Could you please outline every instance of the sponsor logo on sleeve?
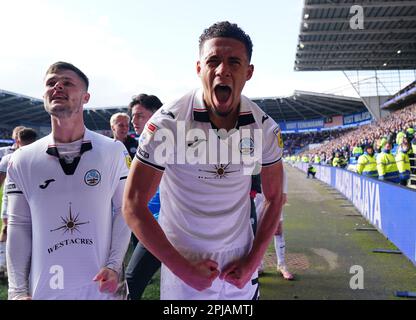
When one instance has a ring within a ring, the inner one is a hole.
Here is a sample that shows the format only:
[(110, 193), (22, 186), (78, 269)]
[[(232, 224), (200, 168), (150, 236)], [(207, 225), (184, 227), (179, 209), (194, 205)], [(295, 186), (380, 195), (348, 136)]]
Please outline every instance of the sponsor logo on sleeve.
[(8, 183), (6, 186), (6, 190), (9, 191), (17, 190), (17, 188), (15, 184), (16, 183)]
[(132, 160), (129, 153), (127, 151), (123, 151), (125, 159), (125, 162), (128, 169), (130, 169)]
[(277, 137), (278, 141), (278, 145), (281, 149), (282, 148), (284, 147), (283, 140), (281, 133), (281, 131), (279, 127), (276, 127), (273, 131), (273, 132)]
[(149, 153), (145, 152), (144, 150), (139, 147), (138, 151), (139, 155), (146, 159), (150, 158), (149, 157)]
[(154, 134), (157, 131), (158, 127), (154, 124), (150, 122), (149, 121), (146, 125), (146, 128), (150, 134)]

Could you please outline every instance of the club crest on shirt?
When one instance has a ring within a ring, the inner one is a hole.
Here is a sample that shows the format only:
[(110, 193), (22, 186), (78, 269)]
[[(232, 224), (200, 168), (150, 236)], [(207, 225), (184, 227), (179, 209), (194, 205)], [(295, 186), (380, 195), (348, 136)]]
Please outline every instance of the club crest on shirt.
[(101, 175), (98, 170), (94, 169), (88, 170), (84, 177), (84, 182), (89, 186), (96, 186), (101, 180)]
[(254, 140), (251, 138), (247, 137), (241, 139), (239, 145), (239, 150), (242, 155), (249, 155), (253, 154), (254, 150)]
[(135, 154), (137, 152), (137, 148), (136, 147), (132, 147), (129, 149), (129, 153), (131, 154)]

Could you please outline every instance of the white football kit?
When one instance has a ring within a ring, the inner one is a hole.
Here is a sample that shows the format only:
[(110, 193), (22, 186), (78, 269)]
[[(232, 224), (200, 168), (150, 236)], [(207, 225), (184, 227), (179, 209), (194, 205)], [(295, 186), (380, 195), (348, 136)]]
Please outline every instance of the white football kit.
[[(7, 153), (0, 161), (0, 173), (7, 173), (7, 167), (9, 162), (12, 155), (12, 153)], [(2, 199), (1, 198), (2, 203), (1, 208), (1, 219), (7, 219), (7, 196), (6, 192), (3, 192)], [(6, 186), (7, 184), (7, 175), (3, 185)]]
[[(250, 202), (249, 195), (252, 169), (255, 165), (250, 157), (254, 158), (258, 149), (261, 158), (257, 159), (264, 167), (280, 162), (282, 151), (279, 126), (255, 104), (242, 95), (238, 120), (234, 132), (225, 133), (215, 132), (203, 100), (201, 90), (195, 90), (178, 100), (159, 109), (148, 122), (139, 140), (139, 147), (136, 157), (142, 162), (164, 172), (160, 185), (161, 208), (159, 222), (168, 239), (181, 254), (193, 262), (208, 258), (218, 261), (220, 271), (229, 263), (247, 254), (251, 248), (253, 237), (250, 221)], [(161, 299), (257, 299), (258, 295), (257, 273), (253, 274), (252, 280), (241, 290), (223, 280), (217, 278), (209, 289), (200, 292), (188, 286), (162, 265), (161, 286)], [(236, 161), (229, 155), (239, 155)], [(166, 140), (159, 139), (167, 133)], [(228, 159), (220, 158), (228, 153)]]
[(0, 147), (0, 160), (6, 155), (14, 152), (15, 150), (16, 149), (12, 146), (7, 146), (3, 147)]
[(123, 144), (86, 129), (79, 156), (70, 164), (59, 158), (58, 150), (54, 144), (52, 134), (16, 151), (8, 168), (8, 182), (6, 189), (9, 198), (8, 219), (7, 259), (9, 275), (9, 299), (14, 299), (30, 294), (33, 299), (115, 299), (119, 298), (112, 294), (99, 292), (98, 283), (92, 280), (103, 266), (120, 272), (123, 260), (130, 238), (130, 232), (121, 214), (122, 196), (130, 158)]

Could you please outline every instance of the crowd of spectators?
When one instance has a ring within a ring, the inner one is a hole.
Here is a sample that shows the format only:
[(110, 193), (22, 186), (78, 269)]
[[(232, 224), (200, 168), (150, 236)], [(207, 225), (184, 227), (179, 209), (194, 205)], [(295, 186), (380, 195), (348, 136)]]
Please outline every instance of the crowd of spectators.
[(308, 154), (310, 159), (316, 155), (320, 155), (321, 159), (326, 159), (326, 163), (331, 163), (331, 160), (337, 152), (344, 157), (348, 161), (351, 155), (353, 148), (357, 146), (362, 146), (370, 144), (374, 146), (377, 151), (378, 147), (378, 141), (383, 138), (385, 138), (395, 143), (397, 134), (400, 132), (406, 132), (407, 129), (416, 127), (416, 104), (394, 112), (382, 119), (353, 129), (347, 132), (348, 133), (343, 132), (334, 136), (320, 146), (310, 150), (305, 151), (300, 155)]
[(12, 131), (12, 129), (0, 128), (0, 139), (11, 139)]
[(343, 135), (352, 130), (353, 129), (347, 128), (340, 129), (321, 131), (312, 132), (298, 133), (282, 134), (284, 143), (284, 147), (285, 153), (289, 154), (293, 154), (299, 152), (307, 146), (313, 144), (320, 144), (326, 141), (332, 140), (337, 138)]
[[(11, 140), (12, 130), (0, 127), (0, 140)], [(10, 146), (10, 143), (8, 143), (0, 141), (0, 147)]]

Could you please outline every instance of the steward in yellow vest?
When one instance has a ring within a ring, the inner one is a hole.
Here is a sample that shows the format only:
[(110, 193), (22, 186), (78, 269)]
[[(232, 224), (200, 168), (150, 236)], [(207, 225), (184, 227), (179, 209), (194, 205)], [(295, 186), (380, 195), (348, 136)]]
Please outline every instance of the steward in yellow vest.
[(399, 173), (400, 184), (407, 187), (407, 183), (410, 178), (410, 163), (408, 154), (409, 150), (409, 144), (405, 140), (399, 147), (395, 158)]
[(358, 158), (357, 168), (357, 172), (358, 174), (362, 174), (364, 176), (376, 178), (378, 177), (377, 164), (376, 160), (374, 156), (374, 150), (372, 145), (366, 145), (364, 149), (365, 149), (365, 153)]
[(394, 157), (391, 153), (392, 144), (388, 141), (385, 144), (377, 158), (377, 167), (379, 178), (379, 180), (383, 180), (398, 183), (400, 182), (398, 169), (396, 163), (396, 161)]

